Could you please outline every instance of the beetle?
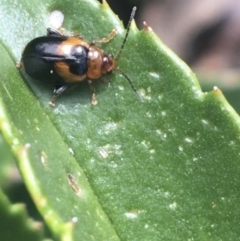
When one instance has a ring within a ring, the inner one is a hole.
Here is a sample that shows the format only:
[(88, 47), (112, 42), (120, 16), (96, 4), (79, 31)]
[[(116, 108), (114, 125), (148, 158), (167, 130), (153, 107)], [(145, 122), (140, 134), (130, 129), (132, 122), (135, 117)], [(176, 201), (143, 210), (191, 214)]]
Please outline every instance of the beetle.
[(92, 85), (92, 81), (98, 79), (103, 75), (115, 71), (119, 71), (126, 79), (138, 97), (140, 97), (127, 75), (122, 72), (121, 69), (116, 66), (116, 64), (121, 54), (127, 39), (129, 32), (131, 23), (134, 17), (136, 11), (136, 7), (134, 7), (130, 16), (125, 36), (116, 58), (111, 54), (107, 54), (100, 48), (96, 46), (96, 43), (107, 43), (116, 36), (117, 32), (115, 28), (108, 37), (93, 41), (94, 42), (89, 43), (80, 36), (78, 35), (67, 36), (59, 31), (49, 28), (48, 27), (46, 36), (37, 37), (28, 43), (22, 53), (22, 57), (20, 63), (20, 65), (30, 77), (45, 82), (51, 83), (54, 87), (53, 96), (49, 104), (55, 106), (57, 97), (80, 82), (87, 80), (92, 94), (92, 104), (96, 104), (95, 90)]

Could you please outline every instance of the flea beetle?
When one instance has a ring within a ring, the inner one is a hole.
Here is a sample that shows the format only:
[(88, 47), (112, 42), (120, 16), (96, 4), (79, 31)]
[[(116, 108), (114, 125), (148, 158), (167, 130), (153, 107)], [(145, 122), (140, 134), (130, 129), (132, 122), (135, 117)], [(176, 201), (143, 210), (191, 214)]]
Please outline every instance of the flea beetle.
[(136, 7), (134, 7), (131, 14), (124, 39), (115, 59), (112, 54), (107, 54), (100, 48), (95, 45), (97, 43), (108, 43), (118, 32), (114, 29), (108, 37), (94, 41), (89, 43), (80, 36), (72, 35), (74, 36), (67, 36), (59, 31), (48, 28), (46, 36), (42, 36), (34, 39), (28, 43), (23, 51), (20, 65), (30, 77), (45, 82), (51, 83), (54, 87), (53, 97), (50, 102), (50, 105), (54, 106), (58, 96), (78, 83), (87, 80), (92, 94), (92, 104), (96, 104), (95, 91), (92, 85), (92, 81), (98, 79), (103, 75), (115, 71), (119, 71), (126, 79), (138, 97), (140, 97), (129, 79), (116, 65), (117, 62), (121, 54), (128, 36), (131, 23), (134, 17), (136, 11)]

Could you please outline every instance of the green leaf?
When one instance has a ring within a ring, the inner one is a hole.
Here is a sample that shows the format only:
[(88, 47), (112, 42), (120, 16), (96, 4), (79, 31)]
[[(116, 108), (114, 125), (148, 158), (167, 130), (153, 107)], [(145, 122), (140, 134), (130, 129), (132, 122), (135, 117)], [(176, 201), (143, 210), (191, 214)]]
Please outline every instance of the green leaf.
[[(16, 167), (13, 156), (10, 149), (8, 145), (4, 140), (0, 132), (0, 154), (1, 152), (0, 159), (0, 167), (1, 165), (0, 172), (0, 188), (5, 187), (3, 186), (8, 186), (9, 183), (9, 179), (12, 179), (13, 182), (17, 173), (15, 173)], [(10, 178), (7, 178), (8, 177)]]
[(204, 73), (198, 72), (198, 77), (202, 87), (204, 91), (208, 91), (212, 89), (212, 86), (217, 86), (223, 91), (224, 95), (226, 98), (236, 111), (238, 113), (240, 113), (240, 107), (239, 103), (240, 89), (239, 81), (240, 75), (238, 70), (237, 69), (235, 70), (224, 70), (219, 72), (211, 73)]
[(1, 226), (0, 224), (1, 241), (11, 241), (15, 240), (22, 241), (34, 240), (38, 241), (39, 240), (43, 240), (42, 237), (42, 227), (40, 223), (35, 222), (27, 217), (27, 216), (24, 205), (19, 204), (11, 205), (7, 199), (7, 198), (3, 193), (1, 189), (0, 190), (0, 220)]
[(63, 26), (68, 33), (77, 32), (90, 41), (107, 36), (115, 26), (120, 33), (109, 43), (102, 45), (103, 49), (117, 55), (124, 34), (122, 25), (105, 3), (101, 5), (96, 1), (55, 1), (30, 2), (1, 1), (0, 14), (7, 13), (1, 22), (1, 40), (3, 44), (1, 48), (1, 69), (5, 69), (0, 74), (0, 127), (4, 136), (18, 160), (18, 165), (34, 201), (56, 238), (60, 240), (214, 240), (237, 240), (240, 234), (239, 227), (239, 174), (240, 147), (239, 132), (239, 117), (227, 102), (219, 89), (203, 94), (196, 79), (189, 68), (162, 43), (149, 28), (139, 31), (133, 26), (118, 65), (131, 80), (143, 97), (143, 102), (139, 102), (123, 76), (117, 73), (110, 75), (108, 84), (95, 81), (98, 106), (90, 106), (90, 92), (85, 84), (80, 84), (78, 88), (65, 94), (58, 99), (57, 105), (54, 109), (47, 105), (52, 95), (52, 88), (36, 82), (25, 75), (21, 76), (15, 66), (15, 61), (19, 60), (24, 45), (34, 37), (45, 34), (45, 28), (50, 26), (48, 16), (52, 10), (59, 9), (64, 13), (65, 19)]

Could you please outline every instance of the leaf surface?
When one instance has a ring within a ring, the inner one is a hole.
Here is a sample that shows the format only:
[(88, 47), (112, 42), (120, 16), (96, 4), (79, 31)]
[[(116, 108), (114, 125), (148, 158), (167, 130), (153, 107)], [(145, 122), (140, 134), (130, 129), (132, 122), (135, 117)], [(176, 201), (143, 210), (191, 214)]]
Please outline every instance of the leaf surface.
[(19, 74), (14, 62), (19, 60), (23, 47), (30, 39), (45, 34), (45, 30), (49, 25), (49, 13), (57, 8), (64, 13), (65, 19), (63, 26), (68, 33), (77, 32), (89, 41), (107, 36), (115, 26), (119, 33), (110, 43), (101, 46), (105, 51), (117, 54), (124, 35), (123, 26), (105, 3), (101, 5), (95, 1), (83, 1), (35, 2), (18, 2), (16, 10), (11, 10), (12, 1), (1, 1), (1, 15), (5, 10), (9, 13), (1, 22), (2, 32), (1, 63), (0, 84), (1, 110), (0, 123), (2, 132), (18, 159), (20, 169), (24, 179), (38, 208), (56, 237), (63, 240), (160, 240), (237, 240), (239, 236), (239, 189), (240, 183), (239, 178), (239, 117), (227, 102), (218, 88), (206, 94), (202, 92), (194, 75), (188, 67), (160, 41), (150, 29), (140, 31), (133, 25), (127, 42), (118, 65), (129, 77), (143, 98), (143, 102), (139, 102), (122, 75), (115, 73), (107, 77), (108, 83), (95, 82), (98, 106), (91, 106), (89, 91), (86, 82), (60, 97), (54, 109), (47, 105), (52, 93), (52, 87), (32, 80), (24, 74)]

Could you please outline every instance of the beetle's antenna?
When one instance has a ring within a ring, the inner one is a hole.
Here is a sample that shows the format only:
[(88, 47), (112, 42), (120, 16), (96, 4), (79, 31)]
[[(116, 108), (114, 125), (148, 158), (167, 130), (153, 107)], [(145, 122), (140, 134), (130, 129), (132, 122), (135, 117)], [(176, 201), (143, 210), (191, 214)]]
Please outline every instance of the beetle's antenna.
[[(129, 32), (131, 24), (132, 21), (135, 15), (137, 9), (136, 5), (135, 7), (133, 7), (128, 23), (126, 33), (123, 41), (118, 54), (117, 55), (115, 59), (115, 63), (117, 62), (120, 57), (121, 54), (125, 44), (128, 37)], [(115, 70), (120, 72), (125, 78), (131, 87), (134, 92), (137, 96), (140, 101), (142, 101), (142, 98), (141, 97), (133, 85), (130, 79), (129, 78), (120, 68), (116, 67), (115, 66)]]
[(119, 71), (125, 78), (128, 82), (134, 92), (140, 101), (142, 101), (142, 98), (141, 97), (134, 86), (133, 85), (130, 79), (129, 78), (121, 69), (117, 68), (116, 67), (116, 71)]
[(126, 33), (120, 49), (118, 54), (117, 55), (115, 59), (115, 62), (117, 62), (120, 57), (121, 54), (127, 39), (129, 32), (131, 24), (132, 21), (135, 15), (137, 9), (136, 5), (135, 7), (133, 7), (128, 23)]

